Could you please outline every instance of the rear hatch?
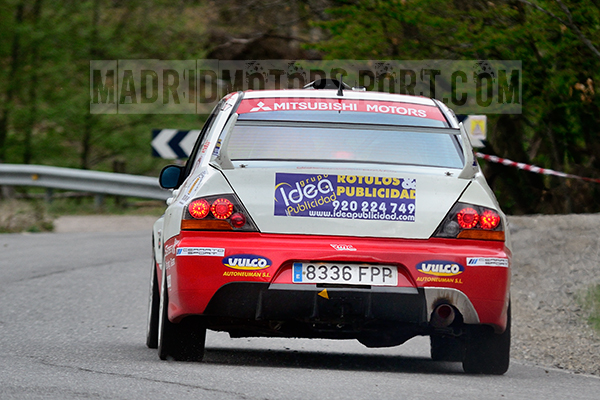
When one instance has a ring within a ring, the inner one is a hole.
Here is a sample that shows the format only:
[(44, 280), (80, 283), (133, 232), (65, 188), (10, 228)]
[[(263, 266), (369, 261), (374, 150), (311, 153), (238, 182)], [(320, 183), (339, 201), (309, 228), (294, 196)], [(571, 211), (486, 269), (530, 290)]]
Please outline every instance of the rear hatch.
[(429, 238), (468, 185), (469, 180), (455, 178), (439, 172), (426, 174), (409, 169), (405, 172), (386, 170), (376, 172), (351, 169), (334, 169), (272, 168), (246, 166), (248, 167), (222, 171), (226, 178), (246, 208), (261, 232), (270, 233), (408, 238), (421, 239)]
[(383, 101), (374, 94), (367, 94), (338, 97), (324, 92), (321, 98), (243, 98), (221, 134), (211, 162), (221, 170), (261, 231), (268, 233), (408, 238), (423, 239), (429, 238), (471, 180), (458, 178), (466, 164), (459, 130), (453, 127), (435, 103), (428, 99), (389, 96)]

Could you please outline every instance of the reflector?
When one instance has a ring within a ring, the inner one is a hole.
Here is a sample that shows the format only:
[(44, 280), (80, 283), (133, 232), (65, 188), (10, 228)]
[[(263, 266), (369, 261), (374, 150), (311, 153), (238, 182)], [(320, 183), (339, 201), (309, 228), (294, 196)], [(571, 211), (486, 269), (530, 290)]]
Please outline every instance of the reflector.
[(505, 233), (502, 231), (495, 231), (473, 230), (466, 230), (459, 233), (457, 237), (459, 239), (469, 239), (488, 240), (501, 241), (505, 241)]
[(184, 230), (232, 230), (231, 225), (227, 221), (221, 220), (208, 220), (205, 219), (201, 220), (181, 220), (181, 229)]
[(240, 213), (236, 213), (231, 216), (230, 220), (233, 227), (238, 228), (239, 228), (243, 227), (246, 223), (246, 219), (244, 215)]

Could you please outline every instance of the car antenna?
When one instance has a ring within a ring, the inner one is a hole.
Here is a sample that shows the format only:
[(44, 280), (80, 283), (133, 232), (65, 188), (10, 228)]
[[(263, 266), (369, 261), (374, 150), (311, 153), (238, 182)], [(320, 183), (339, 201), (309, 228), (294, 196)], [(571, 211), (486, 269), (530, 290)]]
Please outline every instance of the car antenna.
[(343, 96), (343, 74), (340, 75), (340, 76), (338, 92), (337, 93), (338, 96)]

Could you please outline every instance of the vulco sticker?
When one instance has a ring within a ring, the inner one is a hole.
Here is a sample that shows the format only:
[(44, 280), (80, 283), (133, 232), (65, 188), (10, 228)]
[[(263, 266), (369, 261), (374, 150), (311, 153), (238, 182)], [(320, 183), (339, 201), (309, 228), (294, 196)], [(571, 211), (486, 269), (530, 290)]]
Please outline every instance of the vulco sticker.
[(502, 267), (508, 267), (509, 265), (508, 259), (504, 258), (474, 257), (470, 257), (472, 258), (467, 258), (467, 266), (481, 266)]
[(347, 244), (331, 244), (331, 248), (332, 246), (335, 250), (342, 251), (356, 251), (358, 250), (351, 245)]
[(268, 268), (272, 265), (271, 261), (267, 258), (255, 255), (249, 254), (238, 254), (223, 258), (222, 263), (227, 267), (239, 270), (259, 270)]
[(434, 260), (430, 261), (427, 261), (417, 264), (417, 270), (425, 274), (437, 276), (453, 276), (458, 275), (464, 272), (464, 267), (459, 264), (446, 261)]
[(225, 248), (214, 248), (192, 247), (182, 247), (177, 249), (176, 256), (216, 256), (223, 257), (225, 252)]

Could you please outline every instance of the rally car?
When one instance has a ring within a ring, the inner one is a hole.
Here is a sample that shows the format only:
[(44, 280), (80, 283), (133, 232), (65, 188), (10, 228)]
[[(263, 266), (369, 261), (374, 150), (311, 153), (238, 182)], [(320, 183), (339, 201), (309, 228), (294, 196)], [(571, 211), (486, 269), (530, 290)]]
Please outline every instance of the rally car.
[(309, 89), (235, 92), (222, 99), (207, 120), (185, 166), (166, 166), (158, 178), (162, 187), (173, 191), (165, 213), (153, 226), (153, 257), (147, 337), (147, 347), (157, 348), (161, 359), (200, 361), (204, 357), (206, 329), (228, 332), (231, 337), (286, 337), (354, 339), (369, 347), (396, 346), (417, 335), (430, 335), (433, 360), (460, 361), (467, 373), (503, 374), (509, 367), (510, 329), (510, 241), (506, 219), (477, 165), (466, 131), (449, 108), (437, 100), (421, 97), (353, 90), (334, 80), (339, 89), (327, 89), (328, 85), (312, 85)]

